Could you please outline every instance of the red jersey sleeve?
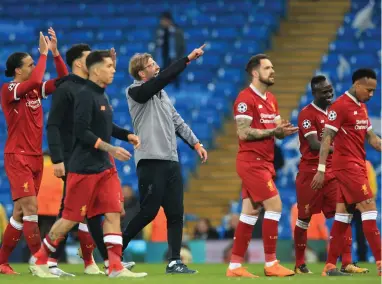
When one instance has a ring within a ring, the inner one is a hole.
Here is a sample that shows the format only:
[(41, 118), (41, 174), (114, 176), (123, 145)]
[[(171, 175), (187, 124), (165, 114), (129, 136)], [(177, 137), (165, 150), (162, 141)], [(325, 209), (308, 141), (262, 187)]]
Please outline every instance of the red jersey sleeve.
[(6, 89), (7, 91), (2, 95), (4, 96), (3, 100), (5, 103), (9, 103), (20, 100), (21, 97), (27, 93), (35, 89), (38, 90), (41, 86), (46, 67), (47, 55), (40, 55), (38, 62), (31, 74), (30, 78), (25, 81), (20, 83), (14, 82), (10, 83)]
[(234, 114), (235, 119), (240, 118), (245, 118), (253, 120), (254, 112), (254, 106), (252, 98), (247, 95), (246, 93), (242, 92), (241, 92), (236, 100), (233, 108)]
[(298, 127), (303, 136), (306, 137), (312, 134), (317, 134), (318, 131), (312, 119), (314, 117), (308, 113), (310, 112), (306, 109), (302, 109), (298, 117)]
[(66, 66), (65, 63), (60, 55), (55, 57), (54, 58), (54, 62), (56, 67), (56, 71), (58, 75), (58, 77), (54, 79), (49, 80), (43, 83), (41, 87), (41, 94), (42, 98), (46, 98), (46, 97), (54, 92), (56, 88), (55, 85), (56, 80), (60, 79), (60, 78), (65, 76), (68, 75), (68, 71)]
[(329, 109), (327, 117), (328, 119), (327, 123), (325, 124), (325, 128), (328, 128), (336, 132), (340, 129), (343, 124), (346, 117), (345, 118), (346, 114), (342, 109), (344, 108), (338, 103), (334, 103)]

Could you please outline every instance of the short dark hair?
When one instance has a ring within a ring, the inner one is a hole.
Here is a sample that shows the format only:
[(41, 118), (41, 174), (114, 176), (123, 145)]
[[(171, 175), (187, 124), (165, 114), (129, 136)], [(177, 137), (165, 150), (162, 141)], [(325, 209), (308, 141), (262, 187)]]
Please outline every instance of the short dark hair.
[(265, 54), (258, 54), (253, 56), (252, 56), (246, 65), (245, 69), (248, 74), (251, 75), (252, 70), (260, 65), (262, 59), (270, 59), (268, 58), (270, 57)]
[(377, 79), (376, 72), (372, 69), (366, 68), (362, 68), (355, 71), (352, 76), (352, 80), (353, 84), (357, 81), (361, 79), (366, 78)]
[(167, 11), (163, 12), (161, 14), (161, 19), (166, 19), (172, 21), (173, 21), (173, 18), (171, 12)]
[(5, 75), (7, 77), (14, 77), (16, 73), (15, 74), (15, 69), (18, 68), (20, 68), (23, 64), (22, 60), (28, 56), (30, 55), (28, 53), (20, 52), (15, 52), (9, 56), (6, 62), (6, 66)]
[(96, 51), (92, 51), (88, 56), (86, 60), (86, 65), (88, 70), (90, 70), (91, 67), (96, 64), (99, 63), (103, 62), (104, 58), (111, 58), (111, 55), (109, 50), (94, 50)]
[(77, 44), (73, 45), (70, 49), (67, 50), (66, 55), (66, 62), (70, 68), (72, 68), (73, 62), (83, 56), (83, 52), (87, 51), (91, 51), (90, 45), (81, 43), (82, 44)]
[(316, 85), (320, 83), (325, 81), (326, 79), (326, 77), (322, 75), (316, 75), (318, 76), (314, 76), (311, 80), (311, 87), (312, 91), (314, 90)]

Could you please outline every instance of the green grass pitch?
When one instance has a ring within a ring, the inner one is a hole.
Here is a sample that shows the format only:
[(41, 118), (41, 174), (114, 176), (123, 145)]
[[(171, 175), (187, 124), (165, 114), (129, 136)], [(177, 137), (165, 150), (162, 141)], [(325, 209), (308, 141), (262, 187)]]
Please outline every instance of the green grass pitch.
[[(381, 278), (377, 276), (375, 264), (360, 263), (360, 266), (369, 268), (370, 272), (368, 274), (356, 275), (349, 277), (324, 277), (320, 276), (323, 267), (323, 263), (309, 264), (309, 268), (315, 273), (312, 275), (299, 275), (283, 278), (265, 277), (263, 273), (263, 264), (249, 264), (247, 266), (251, 272), (260, 276), (260, 278), (254, 279), (241, 279), (225, 278), (226, 264), (191, 264), (190, 268), (198, 269), (199, 273), (195, 275), (164, 275), (165, 264), (138, 264), (133, 270), (139, 272), (146, 272), (150, 275), (143, 279), (109, 279), (105, 276), (85, 276), (83, 273), (83, 265), (64, 265), (59, 266), (65, 271), (76, 274), (75, 278), (42, 279), (29, 275), (27, 264), (15, 264), (11, 266), (23, 275), (14, 276), (0, 275), (0, 284), (12, 283), (16, 284), (53, 283), (71, 283), (92, 284), (113, 282), (138, 283), (147, 283), (186, 284), (190, 283), (207, 284), (213, 284), (245, 282), (268, 283), (272, 284), (281, 283), (302, 283), (306, 284), (313, 283), (322, 283), (326, 281), (336, 284), (349, 283), (366, 284), (381, 283)], [(283, 264), (287, 267), (292, 268), (294, 263)]]

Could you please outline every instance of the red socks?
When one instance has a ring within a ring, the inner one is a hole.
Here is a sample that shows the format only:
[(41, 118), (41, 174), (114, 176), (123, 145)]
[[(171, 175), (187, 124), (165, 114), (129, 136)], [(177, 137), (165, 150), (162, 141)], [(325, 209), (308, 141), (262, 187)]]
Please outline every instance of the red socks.
[(241, 213), (239, 223), (235, 231), (234, 241), (233, 245), (231, 258), (230, 263), (242, 263), (249, 244), (252, 236), (253, 228), (258, 218), (259, 217), (242, 214)]
[(0, 249), (0, 264), (4, 264), (9, 262), (8, 261), (10, 255), (16, 246), (21, 236), (23, 228), (23, 224), (16, 221), (11, 216), (10, 221), (10, 222), (7, 226), (2, 239), (2, 245)]
[(336, 265), (337, 260), (343, 250), (344, 242), (344, 237), (346, 232), (350, 226), (350, 223), (352, 218), (352, 214), (339, 213), (335, 213), (335, 220), (332, 227), (330, 234), (329, 247), (328, 257), (326, 263), (330, 263)]
[(342, 252), (341, 256), (342, 260), (342, 267), (346, 267), (347, 265), (352, 263), (352, 229), (351, 225), (349, 225), (346, 231), (344, 238), (344, 243)]
[(278, 235), (278, 225), (281, 215), (282, 214), (278, 212), (266, 211), (265, 213), (263, 222), (262, 227), (262, 235), (264, 246), (265, 261), (268, 262), (272, 262), (276, 260), (276, 250)]
[(122, 234), (120, 233), (111, 233), (107, 234), (104, 234), (104, 242), (108, 252), (109, 270), (109, 275), (113, 271), (119, 271), (123, 269), (122, 262), (121, 264), (122, 252)]
[(381, 239), (380, 232), (377, 227), (376, 221), (378, 213), (377, 211), (366, 211), (368, 212), (364, 212), (361, 214), (363, 229), (363, 231), (368, 242), (376, 262), (381, 261)]
[(296, 261), (295, 266), (298, 267), (305, 263), (305, 251), (307, 243), (307, 230), (309, 226), (309, 223), (304, 222), (298, 219), (297, 219), (294, 232), (295, 252)]
[(58, 239), (54, 241), (51, 240), (48, 234), (43, 241), (41, 247), (37, 253), (33, 255), (36, 259), (36, 264), (39, 265), (43, 265), (47, 264), (49, 257), (50, 253), (55, 252), (59, 244), (64, 238), (64, 237)]
[(23, 219), (23, 231), (25, 239), (30, 250), (32, 255), (33, 255), (40, 249), (41, 243), (41, 239), (38, 224), (38, 216), (36, 215), (33, 215), (29, 216), (24, 216)]
[(78, 232), (78, 236), (82, 253), (82, 257), (84, 262), (85, 268), (90, 265), (94, 263), (92, 255), (94, 250), (96, 246), (88, 230), (88, 228), (86, 224), (80, 223), (79, 226)]

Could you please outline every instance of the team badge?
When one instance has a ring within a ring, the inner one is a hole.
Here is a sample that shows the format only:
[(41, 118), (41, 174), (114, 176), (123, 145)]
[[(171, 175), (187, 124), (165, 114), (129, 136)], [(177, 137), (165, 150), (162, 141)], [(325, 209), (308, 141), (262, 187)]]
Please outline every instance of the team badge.
[(311, 123), (309, 119), (308, 121), (307, 119), (303, 121), (302, 125), (304, 129), (309, 129), (311, 127)]
[(245, 113), (247, 110), (247, 104), (242, 102), (243, 103), (239, 103), (237, 107), (237, 111), (240, 113)]
[(330, 121), (334, 121), (337, 117), (337, 115), (335, 111), (331, 110), (328, 114), (328, 118)]

